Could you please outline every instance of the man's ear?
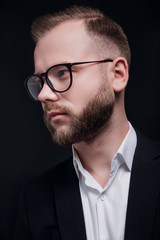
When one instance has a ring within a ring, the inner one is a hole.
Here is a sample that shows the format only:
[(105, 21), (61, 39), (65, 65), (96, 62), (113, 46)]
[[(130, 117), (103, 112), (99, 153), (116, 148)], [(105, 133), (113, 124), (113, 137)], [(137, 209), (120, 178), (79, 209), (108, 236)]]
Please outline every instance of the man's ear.
[(128, 75), (129, 77), (128, 70), (128, 64), (125, 58), (121, 57), (116, 57), (118, 58), (114, 59), (113, 64), (113, 77), (112, 86), (114, 91), (116, 92), (120, 92), (125, 89), (126, 86), (128, 81)]

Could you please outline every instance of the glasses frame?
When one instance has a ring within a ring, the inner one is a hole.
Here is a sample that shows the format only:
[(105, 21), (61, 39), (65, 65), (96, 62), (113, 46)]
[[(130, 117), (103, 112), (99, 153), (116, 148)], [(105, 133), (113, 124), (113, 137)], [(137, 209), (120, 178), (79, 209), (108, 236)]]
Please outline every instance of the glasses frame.
[[(47, 71), (43, 73), (39, 74), (34, 74), (30, 76), (26, 79), (24, 83), (27, 91), (29, 95), (32, 99), (33, 100), (37, 102), (38, 100), (35, 99), (32, 95), (30, 91), (28, 86), (28, 82), (30, 78), (34, 77), (34, 76), (39, 78), (43, 86), (45, 82), (46, 82), (48, 86), (49, 86), (51, 90), (55, 92), (62, 93), (67, 91), (71, 88), (73, 79), (72, 72), (72, 66), (77, 65), (87, 64), (92, 63), (100, 63), (109, 62), (113, 62), (113, 60), (111, 59), (105, 59), (103, 60), (92, 61), (80, 62), (66, 63), (54, 65), (47, 69)], [(62, 91), (56, 90), (53, 85), (51, 81), (50, 81), (48, 77), (48, 73), (53, 67), (64, 66), (68, 68), (70, 75), (70, 83), (67, 89)]]

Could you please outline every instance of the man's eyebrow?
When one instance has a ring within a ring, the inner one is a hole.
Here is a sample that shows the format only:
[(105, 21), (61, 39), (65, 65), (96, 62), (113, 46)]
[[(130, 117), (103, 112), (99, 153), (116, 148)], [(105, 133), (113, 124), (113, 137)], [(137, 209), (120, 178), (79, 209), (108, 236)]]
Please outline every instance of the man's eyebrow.
[(65, 61), (67, 62), (62, 62), (54, 64), (53, 64), (50, 66), (44, 71), (40, 71), (38, 70), (39, 71), (34, 71), (33, 75), (39, 75), (46, 72), (48, 69), (54, 66), (60, 65), (63, 64), (61, 65), (65, 64), (63, 65), (70, 63), (70, 62)]
[(39, 75), (47, 71), (48, 70), (45, 71), (41, 70), (43, 71), (38, 70), (38, 71), (35, 70), (33, 74), (34, 75)]
[(68, 64), (73, 64), (72, 69), (73, 68), (81, 68), (82, 67), (80, 63), (80, 65), (74, 65), (75, 62), (76, 64), (76, 61), (69, 61), (71, 62), (67, 61), (62, 61), (64, 62), (60, 62), (50, 66), (51, 67), (46, 68), (48, 69), (44, 71), (41, 71), (37, 70), (39, 71), (34, 71), (33, 75), (39, 75), (46, 72), (49, 68), (59, 65), (62, 65), (65, 64), (63, 65)]
[(39, 72), (34, 71), (33, 75), (40, 75), (42, 72), (37, 71)]

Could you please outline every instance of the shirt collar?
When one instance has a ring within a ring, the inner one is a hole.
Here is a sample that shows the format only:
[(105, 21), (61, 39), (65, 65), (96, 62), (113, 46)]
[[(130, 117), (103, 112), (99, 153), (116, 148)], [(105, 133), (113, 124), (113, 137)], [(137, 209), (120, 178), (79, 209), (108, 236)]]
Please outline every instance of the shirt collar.
[(123, 158), (123, 159), (127, 166), (130, 171), (131, 171), (133, 159), (135, 151), (135, 150), (137, 143), (137, 136), (135, 131), (130, 122), (129, 123), (129, 130), (126, 135), (118, 150), (116, 154), (118, 158), (119, 157)]
[[(135, 131), (130, 122), (129, 123), (129, 129), (124, 139), (115, 155), (113, 159), (117, 158), (121, 160), (123, 162), (125, 162), (129, 170), (130, 171), (131, 171), (133, 159), (135, 151), (135, 150), (137, 143), (137, 136)], [(79, 176), (80, 172), (86, 175), (87, 173), (87, 172), (83, 167), (79, 158), (73, 146), (72, 147), (73, 157), (73, 161), (74, 167), (78, 177), (79, 179)]]
[(79, 179), (80, 175), (80, 172), (84, 172), (85, 170), (83, 167), (81, 162), (78, 156), (76, 151), (73, 146), (72, 144), (73, 159), (73, 163), (76, 173)]

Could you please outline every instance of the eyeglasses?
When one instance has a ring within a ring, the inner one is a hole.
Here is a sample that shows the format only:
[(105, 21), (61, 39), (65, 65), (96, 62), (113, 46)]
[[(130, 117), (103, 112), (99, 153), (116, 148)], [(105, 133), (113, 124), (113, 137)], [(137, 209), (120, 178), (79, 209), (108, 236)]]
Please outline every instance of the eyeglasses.
[(34, 101), (38, 101), (38, 96), (42, 89), (44, 84), (45, 81), (49, 87), (50, 87), (52, 91), (60, 93), (67, 92), (65, 91), (69, 90), (72, 84), (73, 77), (72, 76), (72, 69), (71, 71), (72, 66), (77, 65), (93, 63), (100, 63), (107, 62), (111, 62), (114, 60), (108, 59), (104, 59), (106, 60), (93, 61), (83, 62), (79, 62), (62, 64), (58, 64), (51, 67), (44, 73), (40, 74), (36, 74), (31, 76), (26, 79), (25, 84), (27, 90), (30, 96)]

